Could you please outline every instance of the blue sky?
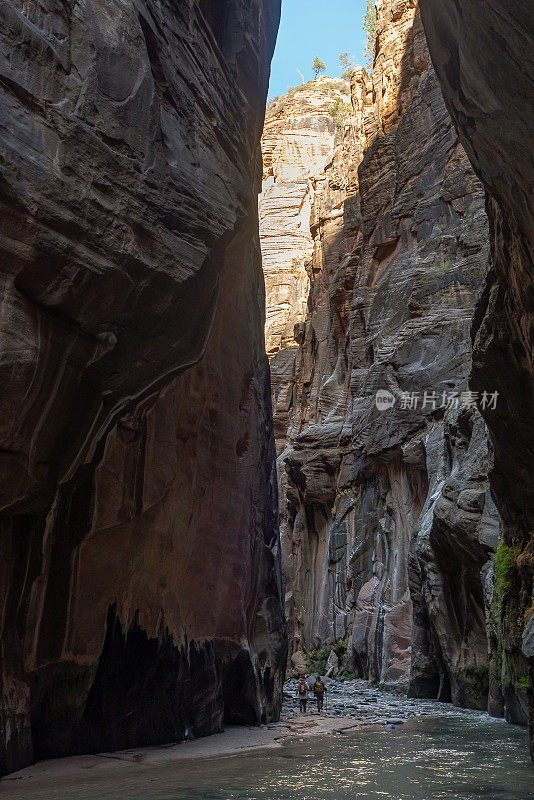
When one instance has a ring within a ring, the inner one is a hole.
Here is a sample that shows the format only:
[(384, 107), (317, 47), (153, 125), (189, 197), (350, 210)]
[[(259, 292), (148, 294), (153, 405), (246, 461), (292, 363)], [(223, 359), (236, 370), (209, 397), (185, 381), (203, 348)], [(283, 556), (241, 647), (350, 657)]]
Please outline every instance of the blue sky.
[(339, 53), (346, 51), (352, 52), (356, 64), (363, 64), (364, 58), (365, 35), (362, 29), (362, 21), (367, 0), (282, 0), (282, 18), (275, 52), (272, 64), (269, 98), (284, 94), (289, 87), (302, 83), (297, 69), (301, 70), (306, 81), (312, 79), (313, 75), (310, 67), (314, 57), (319, 56), (326, 66), (326, 74), (330, 76), (339, 76), (341, 71), (338, 59)]

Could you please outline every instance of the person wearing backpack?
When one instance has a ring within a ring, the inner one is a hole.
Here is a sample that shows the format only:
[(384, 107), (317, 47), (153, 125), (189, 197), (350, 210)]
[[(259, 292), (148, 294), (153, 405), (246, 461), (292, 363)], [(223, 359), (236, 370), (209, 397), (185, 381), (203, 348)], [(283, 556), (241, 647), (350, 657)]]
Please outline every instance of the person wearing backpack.
[(300, 706), (300, 713), (306, 713), (307, 702), (308, 688), (309, 688), (304, 675), (301, 675), (298, 685), (297, 690), (297, 695), (299, 700)]
[(314, 684), (313, 691), (317, 704), (318, 713), (322, 712), (326, 687), (322, 680), (321, 676), (318, 676)]

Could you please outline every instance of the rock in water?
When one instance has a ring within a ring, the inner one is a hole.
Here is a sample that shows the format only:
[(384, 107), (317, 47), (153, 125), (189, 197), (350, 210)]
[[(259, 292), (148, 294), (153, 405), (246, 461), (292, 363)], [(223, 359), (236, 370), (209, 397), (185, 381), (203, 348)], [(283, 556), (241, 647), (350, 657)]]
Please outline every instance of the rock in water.
[(326, 666), (326, 677), (335, 677), (339, 672), (339, 660), (334, 650), (331, 650), (330, 654), (329, 654)]
[(0, 715), (0, 772), (12, 771), (40, 758), (161, 743), (220, 730), (224, 723), (277, 719), (285, 651), (280, 585), (269, 371), (263, 343), (263, 294), (257, 220), (259, 146), (269, 69), (279, 17), (279, 0), (227, 1), (222, 15), (218, 4), (197, 0), (184, 3), (124, 3), (114, 0), (80, 4), (15, 0), (0, 5), (0, 155), (3, 177), (1, 187), (2, 352), (0, 606), (3, 610)]

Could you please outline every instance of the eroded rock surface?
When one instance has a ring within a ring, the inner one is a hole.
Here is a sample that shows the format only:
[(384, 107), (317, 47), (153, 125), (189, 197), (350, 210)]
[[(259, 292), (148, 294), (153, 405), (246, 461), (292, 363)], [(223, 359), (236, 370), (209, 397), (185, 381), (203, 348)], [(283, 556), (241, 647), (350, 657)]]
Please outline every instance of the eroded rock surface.
[(310, 216), (318, 181), (323, 178), (325, 163), (332, 159), (336, 126), (336, 109), (349, 109), (349, 85), (345, 80), (320, 77), (313, 81), (295, 88), (282, 98), (276, 98), (269, 104), (262, 138), (263, 174), (262, 192), (259, 200), (260, 238), (266, 289), (266, 352), (271, 356), (283, 347), (294, 345), (294, 325), (305, 320), (309, 287), (308, 269), (313, 249), (313, 240), (310, 229)]
[[(429, 57), (416, 2), (378, 2), (376, 55), (372, 77), (356, 69), (351, 80), (352, 118), (317, 189), (310, 222), (314, 242), (308, 317), (295, 330), (298, 347), (280, 351), (271, 362), (279, 471), (282, 543), (287, 580), (286, 605), (291, 631), (291, 650), (306, 650), (348, 636), (348, 663), (361, 676), (392, 683), (409, 683), (412, 693), (479, 707), (486, 700), (488, 668), (485, 585), (489, 559), (497, 543), (498, 517), (487, 488), (492, 456), (474, 397), (465, 393), (471, 365), (470, 330), (476, 299), (486, 273), (489, 243), (484, 194), (449, 117)], [(376, 405), (377, 390), (387, 391), (393, 406), (385, 410)]]
[(259, 146), (269, 68), (279, 16), (278, 0), (233, 0), (223, 5), (197, 0), (174, 4), (106, 2), (78, 4), (0, 2), (0, 111), (2, 302), (2, 357), (0, 598), (2, 647), (0, 682), (0, 772), (11, 771), (38, 758), (167, 741), (219, 731), (223, 723), (277, 717), (285, 655), (280, 586), (270, 392), (263, 338), (264, 303), (256, 212), (261, 171)]
[(504, 550), (502, 564), (510, 558), (509, 574), (502, 575), (502, 596), (498, 597), (493, 642), (493, 695), (496, 709), (504, 707), (510, 719), (520, 720), (528, 709), (530, 717), (531, 753), (534, 760), (534, 672), (532, 627), (534, 560), (534, 483), (532, 479), (534, 462), (534, 346), (533, 323), (534, 291), (534, 115), (532, 101), (534, 86), (534, 8), (527, 0), (511, 3), (501, 0), (482, 5), (474, 0), (455, 0), (445, 4), (435, 0), (422, 0), (421, 7), (430, 48), (448, 107), (471, 162), (488, 191), (487, 206), (491, 232), (491, 269), (473, 321), (474, 356), (471, 383), (476, 390), (491, 385), (501, 393), (497, 408), (484, 411), (495, 452), (495, 462), (490, 482), (503, 522)]

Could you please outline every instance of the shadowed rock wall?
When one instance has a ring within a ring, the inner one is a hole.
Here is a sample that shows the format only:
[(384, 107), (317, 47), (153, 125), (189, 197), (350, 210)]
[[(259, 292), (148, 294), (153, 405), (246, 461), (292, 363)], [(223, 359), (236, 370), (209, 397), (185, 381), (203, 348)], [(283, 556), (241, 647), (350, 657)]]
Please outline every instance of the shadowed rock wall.
[(432, 57), (441, 82), (446, 103), (474, 168), (486, 187), (491, 236), (490, 270), (482, 297), (478, 303), (472, 329), (474, 351), (471, 384), (476, 390), (491, 382), (500, 393), (500, 404), (484, 413), (496, 455), (490, 483), (503, 521), (503, 544), (497, 565), (497, 592), (492, 611), (492, 649), (491, 692), (493, 709), (516, 721), (523, 721), (528, 710), (530, 722), (531, 753), (534, 760), (534, 537), (534, 338), (533, 319), (534, 297), (534, 117), (534, 10), (529, 0), (480, 2), (465, 0), (442, 3), (437, 0), (422, 0), (421, 9)]
[(259, 148), (269, 68), (279, 17), (278, 0), (163, 3), (103, 1), (78, 5), (0, 1), (0, 114), (2, 306), (0, 375), (2, 380), (0, 586), (0, 772), (12, 771), (38, 758), (168, 741), (221, 730), (222, 723), (276, 718), (286, 655), (281, 602), (269, 372), (263, 344), (264, 301), (256, 209), (261, 170)]
[[(482, 419), (469, 396), (450, 400), (466, 391), (471, 364), (469, 333), (477, 295), (484, 281), (488, 255), (488, 231), (483, 192), (451, 123), (430, 60), (416, 2), (378, 2), (377, 35), (373, 75), (355, 69), (351, 80), (352, 117), (319, 186), (310, 218), (314, 244), (308, 317), (296, 330), (299, 347), (280, 351), (271, 362), (279, 471), (282, 543), (287, 583), (286, 599), (292, 650), (309, 649), (348, 636), (348, 664), (360, 674), (381, 681), (409, 683), (412, 693), (474, 706), (484, 705), (487, 697), (478, 684), (488, 676), (485, 581), (490, 558), (498, 540), (498, 518), (488, 490), (487, 473), (492, 460)], [(376, 391), (387, 390), (394, 405), (388, 411), (376, 408)], [(418, 399), (416, 409), (405, 401), (413, 392)], [(425, 390), (434, 398), (423, 406)]]

